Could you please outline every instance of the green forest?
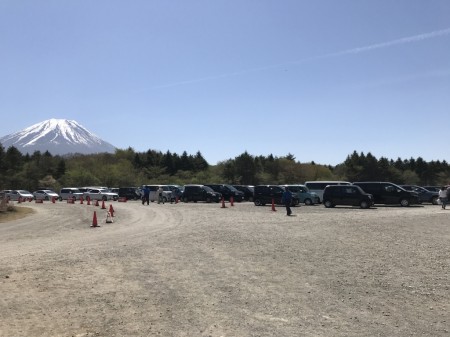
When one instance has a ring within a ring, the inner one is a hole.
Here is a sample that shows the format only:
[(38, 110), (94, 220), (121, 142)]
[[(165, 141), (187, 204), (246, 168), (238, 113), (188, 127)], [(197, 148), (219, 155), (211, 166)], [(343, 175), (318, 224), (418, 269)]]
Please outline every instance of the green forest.
[(300, 184), (310, 180), (381, 181), (388, 181), (400, 184), (433, 185), (447, 185), (450, 181), (450, 167), (446, 161), (434, 161), (428, 162), (420, 158), (400, 159), (375, 158), (370, 152), (365, 154), (354, 151), (340, 164), (335, 166), (299, 162), (291, 153), (278, 157), (271, 154), (264, 156), (255, 156), (245, 152), (234, 158), (211, 165), (206, 161), (200, 152), (189, 154), (185, 151), (181, 155), (168, 151), (164, 153), (154, 150), (143, 152), (137, 152), (132, 148), (116, 150), (113, 154), (106, 153), (87, 155), (76, 154), (64, 156), (54, 156), (47, 152), (42, 153), (37, 151), (32, 154), (23, 154), (13, 146), (6, 149), (0, 145), (0, 189), (25, 189), (31, 191), (42, 188), (48, 188), (57, 191), (63, 187), (102, 186), (117, 187), (140, 186), (144, 184), (177, 184), (182, 185), (190, 183), (226, 183), (247, 185), (270, 184)]

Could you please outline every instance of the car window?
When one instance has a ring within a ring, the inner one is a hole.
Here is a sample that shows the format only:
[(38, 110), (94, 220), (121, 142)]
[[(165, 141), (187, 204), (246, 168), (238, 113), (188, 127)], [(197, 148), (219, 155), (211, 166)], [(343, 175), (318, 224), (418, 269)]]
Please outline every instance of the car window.
[(345, 187), (344, 189), (344, 193), (349, 194), (354, 194), (356, 193), (356, 189), (352, 187)]

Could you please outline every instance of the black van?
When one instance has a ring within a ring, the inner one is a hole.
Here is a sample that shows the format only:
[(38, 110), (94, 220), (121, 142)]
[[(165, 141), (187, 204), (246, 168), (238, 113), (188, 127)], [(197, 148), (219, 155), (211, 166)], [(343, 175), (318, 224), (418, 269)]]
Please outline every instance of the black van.
[(121, 198), (125, 198), (128, 200), (137, 200), (141, 198), (141, 195), (138, 188), (136, 187), (120, 187), (117, 192), (120, 199)]
[(224, 198), (226, 200), (230, 200), (230, 197), (233, 197), (233, 201), (240, 202), (244, 200), (244, 193), (238, 190), (234, 187), (232, 185), (224, 184), (205, 184), (205, 186), (209, 186), (211, 188), (216, 192), (220, 193)]
[(204, 201), (209, 203), (212, 202), (219, 202), (223, 196), (219, 193), (214, 191), (214, 190), (207, 186), (195, 184), (188, 184), (190, 185), (185, 185), (180, 199), (184, 202), (188, 202), (193, 201), (195, 202), (200, 201)]
[(327, 208), (333, 207), (337, 205), (359, 206), (364, 209), (369, 208), (374, 204), (373, 195), (366, 193), (358, 186), (354, 185), (355, 186), (349, 185), (347, 186), (343, 185), (329, 185), (325, 187), (323, 194), (323, 205)]
[[(263, 206), (267, 204), (271, 204), (273, 202), (279, 205), (283, 204), (282, 201), (282, 196), (285, 189), (284, 187), (277, 185), (258, 185), (254, 187), (254, 204), (257, 206)], [(298, 206), (300, 202), (298, 197), (293, 193), (291, 191), (292, 195), (292, 201), (291, 206)]]
[(397, 185), (389, 182), (354, 182), (353, 184), (358, 186), (362, 188), (364, 192), (372, 194), (374, 199), (374, 204), (399, 204), (404, 207), (414, 204), (421, 204), (417, 193), (412, 191), (408, 191)]

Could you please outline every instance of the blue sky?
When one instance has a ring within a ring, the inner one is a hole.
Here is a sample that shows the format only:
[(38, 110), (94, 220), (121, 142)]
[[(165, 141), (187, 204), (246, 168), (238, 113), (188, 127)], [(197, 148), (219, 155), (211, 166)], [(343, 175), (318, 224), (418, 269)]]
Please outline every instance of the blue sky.
[(294, 155), (298, 161), (335, 165), (344, 161), (354, 150), (394, 159), (422, 158), (426, 160), (450, 160), (449, 146), (450, 96), (450, 0), (284, 0), (196, 0), (122, 0), (52, 0), (0, 0), (0, 137), (50, 118), (73, 119), (95, 134), (119, 148), (131, 147), (138, 151), (155, 150), (194, 154), (199, 150), (210, 164), (236, 157), (246, 151), (253, 155)]

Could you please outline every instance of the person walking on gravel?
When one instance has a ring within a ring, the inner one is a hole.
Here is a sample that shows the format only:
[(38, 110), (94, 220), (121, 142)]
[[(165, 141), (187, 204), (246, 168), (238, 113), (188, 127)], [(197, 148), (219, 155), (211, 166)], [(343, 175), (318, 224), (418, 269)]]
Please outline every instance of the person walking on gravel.
[(448, 200), (448, 197), (449, 189), (444, 186), (443, 185), (439, 191), (439, 197), (442, 207), (442, 209), (446, 209), (446, 205)]
[(285, 187), (285, 190), (282, 195), (282, 202), (285, 206), (286, 208), (287, 216), (290, 216), (292, 213), (290, 206), (291, 206), (292, 198), (292, 193), (289, 191), (288, 187)]

